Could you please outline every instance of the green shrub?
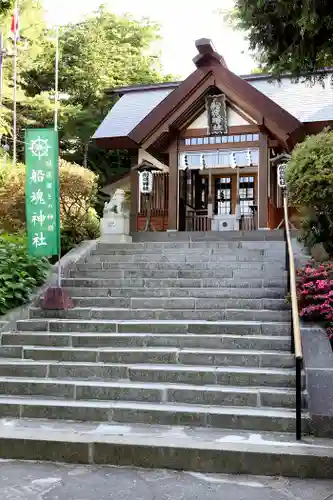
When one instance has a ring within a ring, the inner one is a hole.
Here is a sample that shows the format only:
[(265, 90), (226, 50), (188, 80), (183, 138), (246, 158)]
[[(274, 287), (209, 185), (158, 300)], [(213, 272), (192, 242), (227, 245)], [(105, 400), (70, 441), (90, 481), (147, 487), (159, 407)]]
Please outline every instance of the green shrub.
[[(98, 177), (91, 171), (83, 167), (61, 160), (60, 165), (60, 203), (62, 240), (63, 246), (62, 255), (85, 239), (96, 239), (99, 235), (99, 219), (93, 207), (96, 200), (98, 185)], [(25, 165), (20, 165), (15, 168), (9, 165), (0, 170), (0, 231), (11, 233), (19, 231), (25, 231), (26, 227), (25, 212)]]
[(293, 205), (301, 209), (305, 212), (301, 226), (302, 238), (309, 248), (315, 243), (323, 243), (327, 252), (332, 255), (333, 249), (332, 243), (333, 241), (333, 132), (325, 131), (317, 135), (310, 136), (302, 143), (298, 145), (294, 150), (286, 171), (286, 179), (289, 198)]
[(26, 237), (22, 235), (2, 235), (0, 237), (0, 314), (4, 314), (7, 311), (24, 303), (28, 300), (32, 290), (36, 287), (41, 285), (45, 280), (49, 266), (47, 259), (36, 258), (28, 256)]
[(62, 225), (61, 236), (61, 244), (62, 254), (64, 255), (81, 242), (85, 240), (91, 240), (95, 239), (99, 236), (100, 232), (100, 221), (95, 210), (90, 208), (83, 218), (80, 219), (80, 224), (76, 224), (75, 221), (76, 219), (71, 218), (67, 219), (67, 225)]

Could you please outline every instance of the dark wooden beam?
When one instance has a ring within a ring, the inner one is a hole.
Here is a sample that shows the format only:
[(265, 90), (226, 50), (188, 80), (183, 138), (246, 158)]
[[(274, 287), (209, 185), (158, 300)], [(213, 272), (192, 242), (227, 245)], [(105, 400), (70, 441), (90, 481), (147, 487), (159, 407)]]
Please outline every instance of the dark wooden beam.
[[(248, 134), (259, 133), (259, 127), (256, 125), (252, 125), (248, 125), (234, 126), (228, 127), (228, 135), (237, 135)], [(196, 137), (204, 137), (208, 135), (208, 128), (195, 129), (191, 129), (187, 129), (181, 132), (181, 137), (185, 138)]]
[(259, 165), (258, 172), (259, 176), (258, 183), (259, 190), (258, 203), (258, 225), (259, 229), (268, 229), (268, 177), (269, 157), (268, 138), (266, 134), (260, 133), (259, 158)]
[(327, 120), (325, 121), (305, 122), (304, 123), (305, 130), (308, 135), (317, 134), (321, 132), (326, 128), (328, 128), (333, 129), (333, 121), (331, 120)]
[(170, 147), (169, 152), (169, 196), (168, 219), (168, 230), (178, 230), (178, 171), (178, 142), (176, 139)]
[(130, 225), (130, 233), (137, 232), (137, 220), (139, 201), (139, 193), (138, 176), (138, 172), (134, 169), (138, 164), (138, 151), (132, 153), (131, 160), (130, 185), (131, 187), (131, 202)]

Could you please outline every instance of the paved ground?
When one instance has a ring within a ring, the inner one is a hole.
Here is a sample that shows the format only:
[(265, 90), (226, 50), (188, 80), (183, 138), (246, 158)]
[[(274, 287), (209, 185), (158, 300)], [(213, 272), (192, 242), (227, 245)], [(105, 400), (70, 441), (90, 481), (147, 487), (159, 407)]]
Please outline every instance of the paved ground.
[(146, 470), (89, 466), (70, 466), (57, 464), (39, 463), (29, 463), (9, 461), (0, 461), (0, 500), (197, 500), (326, 500), (333, 499), (333, 481), (305, 481), (294, 479), (198, 474), (190, 473), (183, 473), (161, 470)]

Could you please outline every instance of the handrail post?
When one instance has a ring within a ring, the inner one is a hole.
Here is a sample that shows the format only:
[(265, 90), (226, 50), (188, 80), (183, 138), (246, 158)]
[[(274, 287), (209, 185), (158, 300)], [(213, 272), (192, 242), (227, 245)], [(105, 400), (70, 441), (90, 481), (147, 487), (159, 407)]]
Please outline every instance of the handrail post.
[(302, 376), (302, 359), (298, 357), (296, 359), (296, 439), (301, 441), (302, 431)]

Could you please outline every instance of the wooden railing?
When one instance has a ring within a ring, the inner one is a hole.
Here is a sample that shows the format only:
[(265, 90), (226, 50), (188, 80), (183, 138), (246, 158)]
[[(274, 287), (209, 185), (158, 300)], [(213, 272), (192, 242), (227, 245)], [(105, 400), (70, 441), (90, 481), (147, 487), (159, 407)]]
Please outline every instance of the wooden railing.
[(300, 325), (298, 304), (296, 282), (296, 277), (295, 262), (290, 233), (288, 211), (288, 200), (285, 192), (284, 199), (284, 228), (285, 250), (285, 265), (288, 276), (288, 291), (291, 297), (292, 315), (291, 329), (292, 351), (295, 356), (296, 366), (296, 439), (300, 441), (302, 433), (302, 378), (303, 358)]
[(186, 231), (197, 231), (204, 232), (211, 231), (211, 219), (206, 215), (198, 215), (193, 212), (194, 213), (187, 214), (186, 219)]
[(256, 216), (251, 214), (252, 215), (242, 215), (240, 219), (240, 224), (239, 226), (241, 231), (252, 231), (256, 230)]

